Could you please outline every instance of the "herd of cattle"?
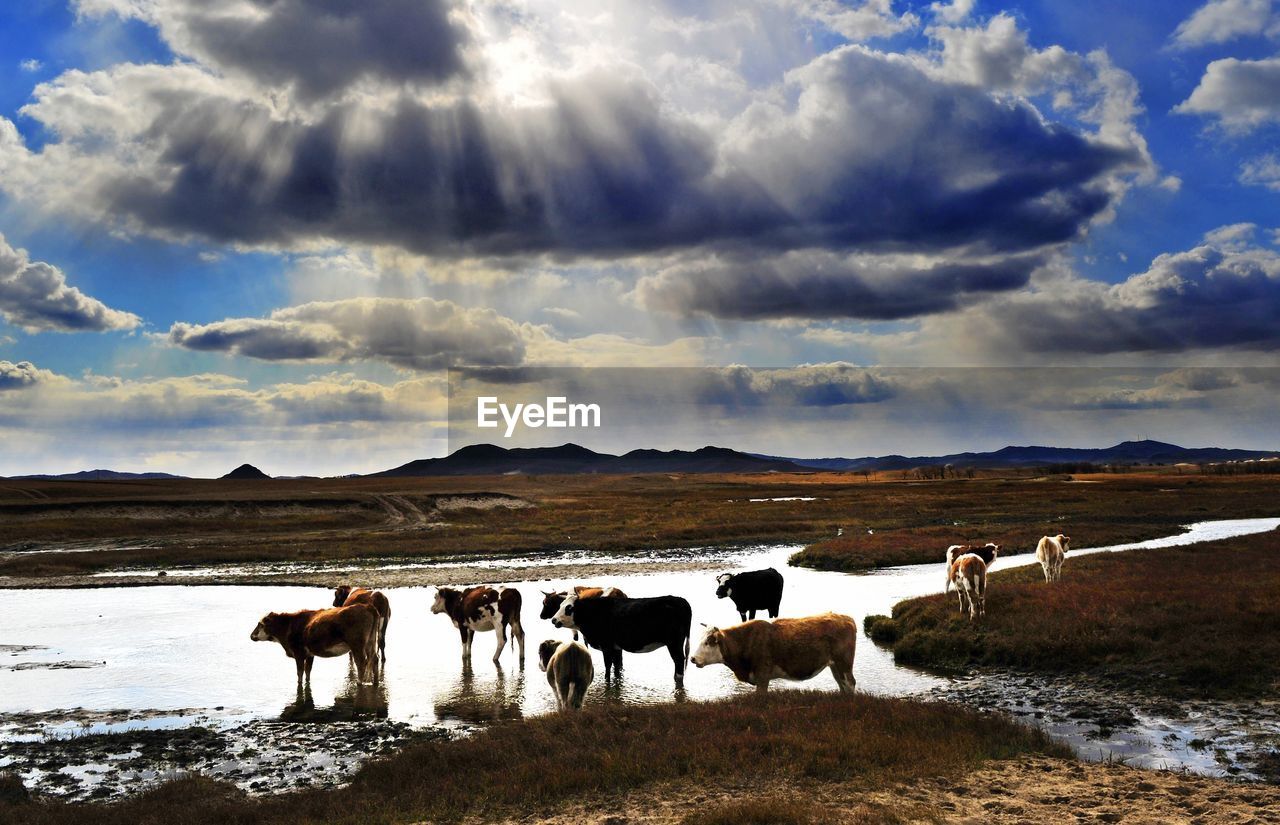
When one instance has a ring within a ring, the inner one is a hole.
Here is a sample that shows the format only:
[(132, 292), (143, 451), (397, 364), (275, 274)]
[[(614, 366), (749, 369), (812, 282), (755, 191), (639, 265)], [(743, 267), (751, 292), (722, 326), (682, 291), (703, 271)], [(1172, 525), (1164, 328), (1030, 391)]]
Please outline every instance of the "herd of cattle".
[[(580, 586), (566, 592), (544, 592), (540, 618), (550, 620), (554, 627), (573, 630), (573, 641), (545, 640), (538, 648), (539, 663), (553, 691), (559, 710), (580, 708), (595, 674), (591, 653), (577, 638), (603, 653), (606, 682), (621, 675), (623, 652), (645, 653), (665, 648), (673, 661), (676, 686), (682, 686), (686, 660), (698, 667), (723, 663), (741, 681), (764, 693), (773, 679), (806, 681), (829, 669), (842, 693), (854, 690), (853, 664), (858, 627), (851, 617), (833, 613), (797, 618), (778, 618), (784, 583), (781, 573), (771, 569), (716, 576), (716, 597), (731, 599), (743, 623), (723, 628), (707, 626), (698, 648), (690, 655), (692, 610), (687, 600), (674, 595), (631, 599), (618, 589)], [(361, 683), (377, 682), (386, 659), (385, 638), (391, 615), (390, 602), (380, 591), (343, 586), (336, 588), (332, 608), (266, 614), (251, 633), (252, 641), (276, 641), (295, 662), (299, 688), (308, 683), (314, 658), (349, 655)], [(492, 659), (497, 664), (510, 636), (522, 665), (525, 659), (525, 634), (521, 620), (522, 596), (515, 588), (480, 586), (461, 589), (438, 587), (430, 612), (447, 616), (460, 634), (463, 658), (469, 661), (475, 633), (493, 631), (498, 642)], [(987, 570), (1000, 555), (1000, 544), (953, 545), (946, 550), (946, 594), (955, 586), (961, 609), (973, 621), (985, 615)], [(1040, 539), (1035, 553), (1048, 583), (1059, 581), (1070, 538), (1061, 534)], [(766, 611), (772, 621), (755, 620), (758, 611)]]

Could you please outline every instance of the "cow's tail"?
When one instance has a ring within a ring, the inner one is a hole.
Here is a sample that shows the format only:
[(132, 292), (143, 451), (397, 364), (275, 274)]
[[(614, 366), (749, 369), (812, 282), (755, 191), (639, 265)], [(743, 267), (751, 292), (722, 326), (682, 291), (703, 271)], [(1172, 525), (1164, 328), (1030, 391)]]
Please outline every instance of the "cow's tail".
[(565, 705), (570, 709), (575, 707), (574, 695), (577, 688), (577, 684), (576, 681), (570, 681), (566, 692), (565, 701)]

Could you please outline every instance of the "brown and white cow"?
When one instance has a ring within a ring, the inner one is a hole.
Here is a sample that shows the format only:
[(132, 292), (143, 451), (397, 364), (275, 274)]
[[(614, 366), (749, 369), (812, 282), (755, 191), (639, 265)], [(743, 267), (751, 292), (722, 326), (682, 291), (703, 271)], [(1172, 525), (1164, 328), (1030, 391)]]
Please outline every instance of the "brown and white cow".
[(709, 626), (691, 661), (699, 668), (720, 662), (728, 666), (740, 681), (754, 685), (758, 692), (766, 692), (772, 679), (803, 681), (816, 677), (823, 669), (829, 669), (842, 692), (851, 692), (855, 686), (853, 666), (858, 629), (853, 619), (844, 615), (828, 613), (822, 615), (793, 619), (755, 620), (722, 629)]
[(987, 573), (987, 564), (978, 554), (969, 553), (961, 555), (952, 562), (949, 573), (949, 580), (957, 589), (961, 613), (969, 612), (971, 622), (985, 615), (985, 597)]
[(952, 583), (951, 568), (957, 558), (963, 555), (970, 554), (978, 555), (984, 562), (989, 569), (999, 555), (1002, 545), (989, 542), (984, 545), (951, 545), (946, 552), (946, 584), (944, 588), (944, 594), (949, 593)]
[(364, 604), (374, 609), (379, 616), (378, 643), (378, 648), (382, 664), (385, 665), (386, 657), (385, 649), (386, 641), (386, 632), (391, 614), (389, 601), (385, 595), (379, 591), (345, 585), (335, 587), (333, 606), (340, 607), (355, 604)]
[[(569, 594), (565, 591), (543, 591), (543, 602), (539, 618), (549, 620), (554, 617)], [(610, 598), (627, 598), (626, 593), (615, 587), (609, 587), (605, 588), (581, 585), (573, 587), (573, 594), (583, 599), (603, 597)], [(579, 637), (578, 631), (573, 629), (573, 638), (576, 642)]]
[(1040, 539), (1036, 551), (1036, 557), (1042, 567), (1047, 583), (1060, 581), (1062, 565), (1069, 550), (1070, 537), (1062, 534), (1053, 537), (1045, 536)]
[(506, 644), (508, 628), (518, 644), (520, 663), (523, 667), (525, 656), (525, 638), (520, 618), (522, 602), (520, 591), (510, 588), (495, 589), (483, 585), (462, 590), (446, 587), (439, 587), (431, 610), (433, 614), (445, 613), (461, 634), (464, 659), (470, 660), (472, 644), (476, 632), (495, 631), (498, 645), (492, 660), (496, 664)]
[(557, 640), (546, 640), (539, 647), (539, 666), (546, 674), (556, 698), (558, 711), (581, 709), (588, 689), (594, 678), (594, 668), (590, 653), (586, 647), (577, 642), (564, 642)]
[(273, 641), (279, 643), (286, 654), (296, 662), (298, 685), (309, 684), (314, 657), (334, 657), (350, 654), (356, 666), (359, 683), (378, 682), (377, 642), (380, 619), (374, 608), (364, 604), (355, 604), (350, 606), (317, 610), (306, 610), (289, 613), (267, 613), (251, 633), (252, 641)]

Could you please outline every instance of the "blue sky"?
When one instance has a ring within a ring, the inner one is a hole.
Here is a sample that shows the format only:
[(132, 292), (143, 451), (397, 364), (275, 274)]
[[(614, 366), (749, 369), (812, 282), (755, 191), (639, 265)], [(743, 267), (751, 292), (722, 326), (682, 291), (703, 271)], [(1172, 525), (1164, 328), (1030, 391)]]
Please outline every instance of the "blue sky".
[[(1174, 442), (1218, 429), (1235, 446), (1277, 447), (1255, 423), (1229, 424), (1243, 397), (1273, 387), (1230, 370), (1275, 366), (1280, 304), (1280, 155), (1280, 11), (1268, 0), (1123, 4), (781, 0), (740, 3), (375, 0), (340, 14), (315, 0), (43, 0), (0, 8), (0, 450), (0, 475), (103, 465), (209, 475), (249, 454), (288, 473), (364, 471), (444, 450), (444, 371), (449, 366), (769, 366), (845, 381), (887, 366), (1131, 366), (1149, 371), (1128, 405), (1100, 404), (1098, 423), (1055, 430), (1038, 412), (1002, 429), (975, 426), (957, 449), (997, 447), (1017, 436), (1088, 444), (1132, 428)], [(818, 431), (770, 432), (771, 444), (731, 444), (756, 451), (825, 454), (907, 451), (915, 436), (883, 419), (870, 436), (853, 409), (835, 408)], [(1157, 377), (1208, 366), (1237, 377), (1208, 382)]]

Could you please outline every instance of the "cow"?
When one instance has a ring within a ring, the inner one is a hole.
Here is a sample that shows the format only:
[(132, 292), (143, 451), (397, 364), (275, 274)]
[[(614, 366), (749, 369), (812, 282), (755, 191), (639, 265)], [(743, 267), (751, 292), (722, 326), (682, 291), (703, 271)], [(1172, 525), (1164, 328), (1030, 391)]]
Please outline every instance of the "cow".
[(1042, 567), (1047, 584), (1060, 581), (1062, 564), (1069, 550), (1070, 537), (1059, 533), (1056, 537), (1045, 536), (1040, 539), (1036, 551), (1036, 557)]
[(729, 667), (738, 680), (755, 686), (758, 693), (765, 693), (772, 679), (803, 681), (816, 677), (824, 668), (830, 670), (841, 692), (852, 692), (856, 684), (853, 667), (858, 628), (853, 619), (844, 615), (827, 613), (822, 615), (769, 621), (753, 620), (727, 628), (709, 627), (690, 661), (698, 668), (720, 663)]
[(682, 687), (686, 659), (688, 655), (692, 613), (689, 603), (683, 598), (672, 596), (645, 598), (582, 598), (576, 595), (567, 596), (552, 620), (553, 626), (579, 630), (587, 644), (602, 651), (604, 657), (606, 682), (615, 674), (621, 676), (622, 652), (643, 653), (666, 647), (675, 665), (675, 684)]
[(985, 596), (987, 573), (987, 564), (978, 554), (968, 553), (959, 556), (951, 565), (949, 579), (956, 587), (962, 614), (968, 610), (971, 622), (985, 615)]
[[(553, 618), (558, 611), (568, 593), (561, 591), (543, 591), (543, 603), (539, 618), (546, 620)], [(573, 593), (581, 598), (607, 597), (612, 598), (626, 598), (626, 594), (616, 587), (604, 588), (578, 585), (573, 588)], [(576, 642), (580, 636), (576, 630), (573, 633), (573, 638)]]
[(373, 608), (364, 604), (354, 604), (349, 606), (316, 610), (304, 610), (291, 613), (268, 613), (259, 622), (250, 635), (252, 641), (273, 641), (279, 643), (287, 656), (295, 660), (299, 688), (309, 683), (314, 657), (333, 657), (350, 654), (356, 666), (359, 683), (378, 682), (377, 647), (379, 616)]
[(469, 660), (475, 631), (495, 631), (497, 638), (497, 646), (492, 660), (496, 665), (507, 641), (508, 627), (519, 647), (519, 660), (522, 668), (525, 660), (525, 639), (520, 617), (522, 598), (518, 590), (507, 588), (496, 589), (485, 586), (476, 586), (461, 591), (447, 587), (439, 587), (431, 610), (433, 614), (445, 613), (460, 632), (464, 660)]
[(540, 644), (538, 652), (540, 669), (547, 674), (547, 679), (556, 697), (557, 709), (561, 711), (581, 709), (588, 689), (594, 678), (594, 668), (591, 656), (587, 648), (577, 642), (564, 642), (556, 640), (547, 640)]
[(998, 556), (1002, 546), (990, 542), (982, 546), (974, 545), (951, 545), (946, 552), (946, 584), (944, 588), (944, 595), (949, 593), (952, 582), (951, 573), (951, 568), (955, 560), (964, 554), (974, 554), (982, 558), (988, 568), (992, 565)]
[(378, 615), (380, 620), (378, 632), (378, 646), (381, 664), (385, 666), (386, 656), (385, 650), (386, 638), (386, 632), (391, 615), (391, 611), (387, 597), (379, 591), (358, 587), (343, 585), (335, 588), (334, 592), (333, 607), (339, 607), (355, 604), (365, 604), (373, 608)]
[(767, 610), (770, 618), (777, 618), (784, 584), (783, 576), (775, 568), (732, 574), (721, 574), (717, 576), (716, 598), (731, 598), (743, 622), (755, 618), (757, 610)]

